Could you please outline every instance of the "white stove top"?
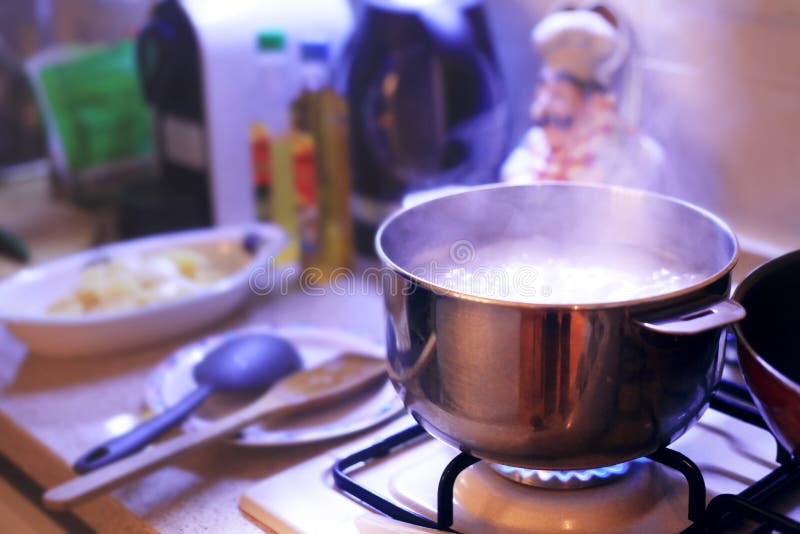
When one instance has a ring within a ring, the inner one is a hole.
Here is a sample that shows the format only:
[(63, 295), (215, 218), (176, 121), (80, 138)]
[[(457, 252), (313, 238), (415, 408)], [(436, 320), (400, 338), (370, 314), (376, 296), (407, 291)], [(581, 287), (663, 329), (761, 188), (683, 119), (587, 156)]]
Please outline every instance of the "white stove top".
[[(648, 460), (635, 462), (630, 475), (600, 487), (577, 490), (548, 490), (526, 487), (500, 477), (483, 461), (462, 472), (455, 485), (454, 528), (464, 533), (583, 532), (649, 532), (678, 532), (690, 525), (687, 515), (688, 491), (685, 479), (677, 472)], [(312, 458), (261, 482), (243, 495), (240, 503), (242, 510), (268, 529), (280, 534), (307, 533), (400, 532), (398, 526), (378, 528), (375, 521), (365, 520), (366, 508), (335, 489), (331, 473), (332, 463), (348, 454), (361, 449), (413, 424), (407, 416), (338, 450)], [(775, 442), (769, 433), (723, 414), (709, 409), (698, 423), (670, 446), (694, 461), (704, 474), (708, 500), (720, 493), (737, 493), (775, 469)], [(420, 514), (435, 519), (437, 484), (443, 469), (458, 451), (429, 437), (416, 444), (352, 472), (354, 478), (373, 491)], [(789, 511), (790, 516), (800, 520), (800, 496), (799, 492)], [(405, 532), (428, 532), (410, 526)]]

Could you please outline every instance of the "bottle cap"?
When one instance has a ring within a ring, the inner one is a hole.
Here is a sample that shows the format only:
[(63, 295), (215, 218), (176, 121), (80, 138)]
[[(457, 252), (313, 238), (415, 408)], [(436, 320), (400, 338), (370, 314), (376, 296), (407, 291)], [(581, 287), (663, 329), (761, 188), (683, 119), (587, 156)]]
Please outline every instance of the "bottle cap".
[(265, 30), (258, 33), (257, 38), (257, 45), (259, 50), (264, 51), (283, 51), (286, 46), (286, 40), (284, 32), (279, 30)]
[(319, 38), (321, 39), (306, 39), (302, 41), (300, 45), (301, 59), (304, 61), (326, 61), (329, 59), (330, 45), (328, 40)]

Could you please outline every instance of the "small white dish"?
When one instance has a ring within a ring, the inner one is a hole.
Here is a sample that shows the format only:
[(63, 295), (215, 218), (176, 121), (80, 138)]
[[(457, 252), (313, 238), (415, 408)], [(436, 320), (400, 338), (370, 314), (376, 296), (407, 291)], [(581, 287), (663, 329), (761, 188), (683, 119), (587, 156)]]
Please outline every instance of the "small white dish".
[[(232, 312), (247, 297), (253, 276), (272, 276), (275, 265), (271, 260), (283, 249), (287, 241), (286, 233), (278, 225), (253, 223), (170, 233), (102, 246), (23, 270), (0, 282), (0, 320), (21, 341), (26, 344), (31, 354), (63, 358), (100, 355), (145, 347), (211, 324)], [(231, 274), (193, 294), (125, 311), (87, 313), (82, 315), (60, 315), (48, 313), (47, 308), (56, 300), (70, 293), (78, 284), (82, 269), (101, 258), (149, 253), (178, 247), (201, 251), (214, 264), (227, 266)], [(245, 248), (245, 238), (250, 246)]]
[[(264, 332), (282, 337), (294, 346), (302, 359), (304, 368), (309, 368), (346, 351), (384, 358), (385, 349), (382, 345), (361, 337), (338, 330), (304, 326), (281, 326), (259, 325), (208, 337), (178, 350), (158, 366), (151, 375), (145, 393), (145, 403), (152, 411), (159, 413), (176, 403), (197, 386), (192, 374), (193, 367), (218, 345), (231, 337), (245, 333)], [(296, 445), (341, 437), (369, 429), (399, 414), (403, 409), (403, 404), (388, 379), (382, 386), (369, 390), (322, 410), (317, 410), (277, 421), (269, 421), (245, 428), (233, 442), (238, 445), (254, 447)], [(245, 405), (256, 398), (260, 393), (238, 395), (217, 393), (208, 398), (184, 424), (184, 429), (188, 431), (204, 426), (210, 421)]]

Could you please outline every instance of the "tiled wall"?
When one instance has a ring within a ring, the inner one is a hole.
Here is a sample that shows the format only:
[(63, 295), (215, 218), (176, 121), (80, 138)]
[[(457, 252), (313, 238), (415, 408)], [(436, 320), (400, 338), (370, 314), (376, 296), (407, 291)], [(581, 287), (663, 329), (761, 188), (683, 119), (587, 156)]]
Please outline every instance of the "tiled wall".
[[(800, 3), (796, 0), (608, 0), (628, 17), (638, 37), (642, 72), (640, 118), (641, 127), (664, 145), (671, 171), (663, 189), (710, 208), (730, 222), (746, 246), (774, 250), (800, 248), (800, 40)], [(536, 69), (527, 42), (527, 31), (554, 2), (530, 0), (486, 0), (518, 115), (524, 124), (525, 103), (519, 99), (534, 84), (531, 71)]]

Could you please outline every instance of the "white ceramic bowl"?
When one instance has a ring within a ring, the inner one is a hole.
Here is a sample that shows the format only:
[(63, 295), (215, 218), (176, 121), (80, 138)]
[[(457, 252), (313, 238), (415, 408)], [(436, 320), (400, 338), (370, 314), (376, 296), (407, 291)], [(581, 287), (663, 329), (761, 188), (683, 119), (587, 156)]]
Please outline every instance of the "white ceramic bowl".
[[(249, 295), (251, 277), (267, 275), (275, 266), (273, 259), (284, 247), (287, 241), (286, 233), (279, 226), (268, 224), (248, 224), (186, 231), (160, 235), (103, 246), (23, 270), (0, 282), (0, 319), (16, 337), (26, 344), (32, 354), (55, 357), (79, 357), (131, 350), (154, 344), (209, 325), (232, 312)], [(48, 314), (46, 310), (57, 299), (69, 293), (78, 283), (81, 271), (87, 264), (99, 258), (154, 252), (175, 247), (185, 247), (201, 251), (215, 264), (229, 266), (231, 274), (195, 294), (169, 301), (156, 303), (129, 311), (88, 313), (74, 316)], [(249, 253), (244, 245), (246, 235), (258, 244), (253, 253)]]

